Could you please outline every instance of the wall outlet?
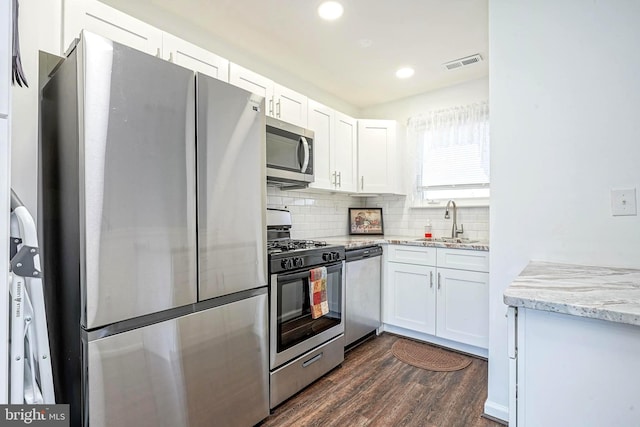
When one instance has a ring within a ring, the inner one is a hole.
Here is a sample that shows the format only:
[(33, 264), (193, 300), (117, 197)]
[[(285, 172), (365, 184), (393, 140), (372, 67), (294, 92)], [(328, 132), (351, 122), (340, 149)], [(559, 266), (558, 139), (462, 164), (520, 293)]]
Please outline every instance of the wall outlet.
[(612, 216), (633, 216), (637, 215), (636, 194), (636, 188), (631, 189), (611, 190)]

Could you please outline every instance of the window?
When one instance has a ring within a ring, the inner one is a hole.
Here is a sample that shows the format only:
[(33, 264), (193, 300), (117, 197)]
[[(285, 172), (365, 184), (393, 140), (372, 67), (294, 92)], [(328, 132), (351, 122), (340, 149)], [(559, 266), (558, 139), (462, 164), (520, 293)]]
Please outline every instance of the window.
[(409, 137), (415, 141), (417, 165), (416, 186), (415, 191), (418, 202), (445, 199), (473, 199), (489, 197), (489, 118), (488, 104), (482, 103), (435, 111), (409, 119)]

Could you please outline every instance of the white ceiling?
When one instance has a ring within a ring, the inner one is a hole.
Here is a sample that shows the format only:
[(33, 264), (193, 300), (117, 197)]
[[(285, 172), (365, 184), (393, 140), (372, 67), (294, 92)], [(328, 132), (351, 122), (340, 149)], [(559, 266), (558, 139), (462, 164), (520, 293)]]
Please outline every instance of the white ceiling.
[[(137, 0), (101, 0), (144, 20), (148, 16), (170, 17), (172, 25), (193, 28), (262, 61), (291, 73), (357, 108), (364, 108), (478, 78), (488, 76), (488, 0), (342, 0), (345, 15), (333, 22), (322, 21), (315, 11), (322, 0)], [(442, 63), (478, 53), (486, 60), (461, 69), (446, 71)], [(401, 80), (394, 77), (395, 69), (405, 65), (412, 66), (416, 72), (411, 79)]]

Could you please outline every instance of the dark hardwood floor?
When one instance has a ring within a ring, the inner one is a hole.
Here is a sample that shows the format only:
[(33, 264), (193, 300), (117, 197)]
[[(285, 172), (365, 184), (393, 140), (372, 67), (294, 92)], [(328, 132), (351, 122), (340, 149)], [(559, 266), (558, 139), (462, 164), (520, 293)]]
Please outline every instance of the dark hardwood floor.
[(433, 372), (414, 367), (397, 360), (391, 352), (391, 346), (399, 337), (389, 334), (383, 334), (364, 343), (346, 354), (344, 364), (319, 380), (275, 409), (272, 415), (259, 425), (263, 427), (274, 426), (338, 426), (342, 427), (361, 426), (478, 427), (493, 427), (502, 425), (481, 417), (487, 393), (487, 362), (477, 358), (465, 369), (452, 372)]

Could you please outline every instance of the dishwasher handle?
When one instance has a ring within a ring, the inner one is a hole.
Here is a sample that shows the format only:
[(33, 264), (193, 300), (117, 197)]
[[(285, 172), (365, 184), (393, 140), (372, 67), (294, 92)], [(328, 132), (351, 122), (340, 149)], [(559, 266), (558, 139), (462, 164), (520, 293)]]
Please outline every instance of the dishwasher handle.
[(346, 262), (350, 262), (359, 260), (381, 256), (383, 251), (380, 246), (374, 246), (368, 247), (355, 249), (346, 251)]

